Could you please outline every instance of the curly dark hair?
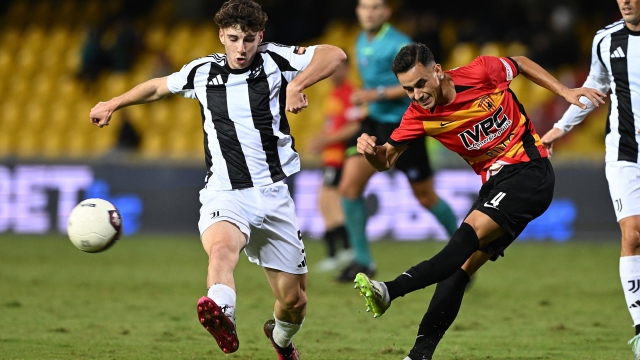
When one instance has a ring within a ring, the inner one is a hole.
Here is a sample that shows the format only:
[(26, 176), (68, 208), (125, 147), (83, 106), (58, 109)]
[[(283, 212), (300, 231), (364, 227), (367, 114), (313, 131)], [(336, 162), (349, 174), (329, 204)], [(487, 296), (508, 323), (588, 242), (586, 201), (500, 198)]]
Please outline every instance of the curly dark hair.
[(230, 0), (223, 4), (221, 8), (216, 14), (214, 18), (215, 23), (222, 29), (232, 27), (239, 26), (243, 32), (251, 31), (254, 32), (264, 30), (266, 22), (268, 18), (266, 13), (264, 12), (259, 4), (252, 0)]
[(427, 67), (435, 63), (434, 57), (430, 49), (425, 45), (421, 43), (413, 43), (403, 47), (396, 56), (392, 64), (392, 71), (397, 75), (400, 73), (405, 73), (419, 63)]

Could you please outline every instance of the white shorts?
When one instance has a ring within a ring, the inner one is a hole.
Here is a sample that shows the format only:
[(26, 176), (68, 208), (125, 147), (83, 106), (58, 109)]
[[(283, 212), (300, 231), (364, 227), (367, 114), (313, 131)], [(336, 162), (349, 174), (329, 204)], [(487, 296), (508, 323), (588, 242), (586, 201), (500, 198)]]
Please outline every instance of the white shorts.
[(202, 205), (200, 211), (199, 230), (201, 235), (213, 224), (220, 221), (227, 221), (236, 225), (249, 238), (244, 251), (250, 261), (264, 267), (278, 270), (292, 274), (306, 274), (307, 270), (305, 251), (297, 221), (294, 203), (289, 193), (287, 185), (281, 181), (270, 185), (238, 190), (212, 190), (205, 188), (200, 191), (200, 201)]
[(605, 167), (606, 175), (608, 181), (610, 193), (618, 222), (619, 221), (629, 216), (640, 215), (640, 164), (623, 161), (616, 161), (614, 162), (607, 162)]

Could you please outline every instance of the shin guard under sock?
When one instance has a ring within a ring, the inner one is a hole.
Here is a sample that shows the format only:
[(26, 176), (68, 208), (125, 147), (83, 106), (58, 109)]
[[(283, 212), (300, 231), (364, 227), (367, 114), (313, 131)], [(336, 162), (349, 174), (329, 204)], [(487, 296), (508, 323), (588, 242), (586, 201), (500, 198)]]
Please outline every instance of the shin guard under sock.
[(419, 327), (414, 349), (422, 355), (432, 356), (439, 342), (447, 330), (456, 318), (460, 308), (467, 284), (471, 280), (464, 270), (458, 269), (451, 277), (437, 284), (436, 289), (426, 312)]
[(444, 280), (448, 278), (461, 267), (472, 254), (479, 249), (479, 240), (475, 231), (471, 225), (463, 222), (459, 228), (454, 234), (448, 244), (438, 253), (428, 260), (424, 261), (419, 264), (414, 266), (399, 276), (394, 280), (389, 282), (385, 282), (391, 300), (416, 290), (421, 289), (433, 284)]

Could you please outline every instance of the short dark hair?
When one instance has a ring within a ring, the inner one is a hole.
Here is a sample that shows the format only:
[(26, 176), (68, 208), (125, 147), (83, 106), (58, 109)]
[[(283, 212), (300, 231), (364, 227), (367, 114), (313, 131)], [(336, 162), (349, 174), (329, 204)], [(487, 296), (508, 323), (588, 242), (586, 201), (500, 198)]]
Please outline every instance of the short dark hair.
[(436, 63), (432, 52), (427, 46), (421, 43), (412, 43), (401, 48), (394, 60), (391, 68), (394, 74), (405, 73), (419, 63), (427, 67)]
[(260, 5), (252, 0), (230, 0), (223, 4), (219, 11), (215, 15), (214, 20), (218, 27), (222, 29), (237, 26), (244, 32), (250, 31), (257, 32), (265, 29), (265, 25), (268, 18), (266, 13), (262, 9)]

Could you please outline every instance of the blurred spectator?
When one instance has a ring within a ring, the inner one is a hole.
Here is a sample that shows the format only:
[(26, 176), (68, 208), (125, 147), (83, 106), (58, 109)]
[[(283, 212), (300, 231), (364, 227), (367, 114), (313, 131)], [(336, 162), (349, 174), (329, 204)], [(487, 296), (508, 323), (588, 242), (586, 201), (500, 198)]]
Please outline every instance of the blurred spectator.
[(108, 64), (107, 57), (107, 53), (101, 45), (101, 31), (94, 27), (90, 27), (87, 32), (86, 40), (82, 47), (81, 54), (81, 67), (77, 77), (87, 82), (92, 82), (96, 80), (99, 74)]
[(325, 102), (325, 109), (326, 119), (324, 132), (311, 140), (309, 144), (310, 150), (315, 153), (322, 153), (323, 184), (320, 190), (318, 203), (325, 223), (325, 234), (323, 238), (327, 246), (327, 257), (317, 264), (316, 269), (320, 272), (337, 270), (351, 262), (353, 256), (351, 251), (347, 251), (350, 247), (349, 239), (344, 223), (344, 215), (337, 187), (340, 181), (346, 148), (346, 142), (359, 130), (359, 122), (363, 115), (363, 109), (352, 104), (350, 100), (354, 87), (348, 80), (349, 64), (346, 60), (330, 78), (333, 88)]
[(151, 76), (153, 78), (155, 78), (167, 76), (174, 72), (173, 66), (169, 57), (165, 52), (161, 51), (156, 51), (154, 54), (154, 59), (153, 68)]
[(139, 148), (140, 142), (140, 136), (135, 128), (132, 124), (129, 116), (124, 108), (121, 113), (122, 118), (121, 120), (122, 126), (119, 132), (117, 141), (116, 145), (116, 149), (127, 152), (135, 151)]
[(439, 29), (440, 23), (439, 19), (436, 13), (430, 11), (426, 11), (418, 16), (416, 31), (413, 38), (416, 42), (422, 43), (428, 46), (436, 59), (445, 59), (443, 52), (443, 47), (441, 42)]
[(118, 28), (115, 42), (109, 50), (110, 69), (115, 72), (125, 72), (130, 70), (133, 65), (135, 60), (143, 48), (143, 43), (141, 37), (128, 19), (122, 18), (118, 23), (117, 28)]

